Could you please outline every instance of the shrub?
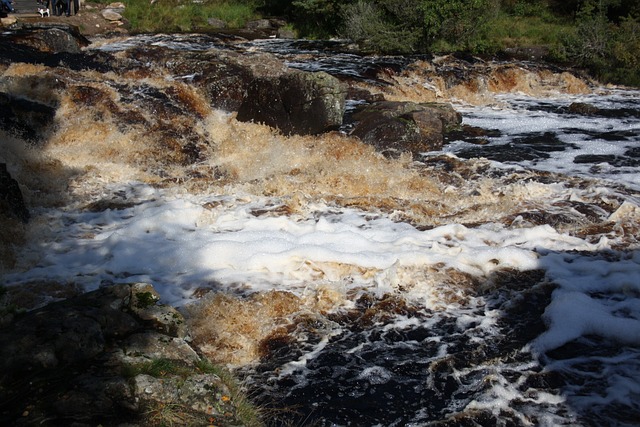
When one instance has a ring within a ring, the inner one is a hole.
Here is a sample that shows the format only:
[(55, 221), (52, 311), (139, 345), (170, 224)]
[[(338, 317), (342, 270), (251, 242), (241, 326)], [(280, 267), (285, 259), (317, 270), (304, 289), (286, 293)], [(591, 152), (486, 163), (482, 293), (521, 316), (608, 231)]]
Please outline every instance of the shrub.
[(420, 41), (420, 35), (416, 28), (400, 25), (385, 16), (385, 11), (379, 6), (372, 2), (359, 1), (359, 2), (346, 7), (344, 13), (344, 27), (342, 31), (342, 35), (358, 43), (363, 50), (367, 51), (391, 53), (412, 53)]
[(594, 76), (602, 81), (626, 84), (636, 86), (640, 85), (640, 61), (637, 56), (640, 48), (640, 23), (635, 15), (618, 19), (620, 23), (616, 24), (608, 19), (607, 14), (609, 2), (602, 0), (597, 1), (587, 0), (577, 14), (575, 30), (564, 41), (568, 58), (580, 65), (589, 69)]
[(438, 39), (442, 39), (452, 45), (464, 50), (472, 50), (482, 39), (486, 39), (487, 24), (496, 14), (498, 10), (498, 2), (494, 0), (423, 0), (420, 5), (427, 38), (433, 43)]

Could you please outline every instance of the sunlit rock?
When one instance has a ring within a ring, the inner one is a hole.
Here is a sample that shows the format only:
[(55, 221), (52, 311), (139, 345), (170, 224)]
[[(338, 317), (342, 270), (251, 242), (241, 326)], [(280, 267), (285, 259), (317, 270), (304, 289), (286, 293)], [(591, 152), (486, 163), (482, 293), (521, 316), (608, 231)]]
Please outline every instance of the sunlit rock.
[(342, 124), (345, 108), (346, 88), (335, 78), (324, 72), (314, 73), (295, 71), (283, 75), (277, 78), (263, 78), (257, 79), (248, 87), (247, 94), (238, 112), (237, 119), (242, 121), (262, 123), (277, 128), (286, 134), (317, 134), (337, 128)]
[(140, 319), (150, 324), (157, 330), (173, 337), (184, 338), (186, 335), (186, 327), (184, 317), (173, 307), (157, 303), (161, 297), (152, 285), (144, 283), (135, 283), (132, 287), (130, 310)]
[(52, 53), (80, 53), (82, 48), (88, 45), (89, 41), (82, 35), (76, 27), (69, 25), (47, 25), (45, 22), (32, 25), (22, 25), (21, 31), (17, 32), (10, 42), (29, 47), (41, 52)]
[(421, 104), (409, 102), (400, 102), (382, 101), (360, 107), (353, 115), (355, 124), (351, 134), (372, 145), (384, 153), (399, 152), (411, 152), (416, 153), (441, 149), (443, 142), (443, 134), (446, 129), (456, 126), (461, 123), (461, 116), (448, 104)]
[(114, 10), (112, 9), (104, 9), (101, 13), (102, 17), (107, 20), (110, 21), (118, 21), (122, 19), (122, 15)]

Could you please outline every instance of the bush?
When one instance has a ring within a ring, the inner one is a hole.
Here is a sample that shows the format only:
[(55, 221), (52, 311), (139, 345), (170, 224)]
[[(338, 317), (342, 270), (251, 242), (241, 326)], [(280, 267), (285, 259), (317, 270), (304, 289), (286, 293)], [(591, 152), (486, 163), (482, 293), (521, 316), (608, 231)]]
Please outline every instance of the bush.
[(500, 7), (496, 0), (424, 0), (420, 5), (427, 38), (432, 44), (439, 38), (460, 49), (473, 51), (482, 39), (486, 40), (487, 24), (497, 13)]
[(607, 8), (608, 2), (601, 0), (597, 2), (589, 0), (584, 3), (577, 15), (575, 30), (565, 40), (567, 57), (579, 65), (589, 69), (594, 76), (602, 81), (632, 85), (636, 86), (640, 85), (640, 60), (638, 56), (640, 49), (640, 23), (637, 17), (631, 16), (619, 19), (619, 24), (612, 23), (607, 16)]
[(385, 9), (372, 2), (358, 1), (360, 2), (346, 7), (343, 15), (344, 25), (342, 35), (358, 43), (362, 49), (366, 51), (390, 53), (409, 53), (414, 52), (420, 40), (420, 34), (416, 28), (404, 27), (395, 23), (385, 15)]

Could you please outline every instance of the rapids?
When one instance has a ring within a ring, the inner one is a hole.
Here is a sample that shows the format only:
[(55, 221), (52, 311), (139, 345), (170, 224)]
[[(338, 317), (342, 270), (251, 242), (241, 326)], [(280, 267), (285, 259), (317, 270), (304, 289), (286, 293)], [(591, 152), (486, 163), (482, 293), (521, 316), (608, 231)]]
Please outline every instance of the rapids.
[[(461, 61), (442, 58), (362, 58), (340, 43), (227, 40), (211, 36), (165, 35), (96, 41), (88, 48), (126, 57), (132, 48), (229, 49), (250, 56), (270, 52), (292, 67), (331, 72), (353, 85), (395, 100), (448, 100), (463, 114), (463, 124), (487, 131), (475, 136), (452, 134), (442, 152), (388, 159), (344, 133), (287, 137), (263, 125), (235, 121), (234, 114), (212, 109), (184, 75), (169, 75), (152, 63), (150, 73), (78, 71), (17, 63), (1, 69), (4, 87), (56, 107), (56, 128), (39, 144), (6, 133), (0, 158), (22, 185), (33, 219), (20, 235), (16, 223), (16, 250), (2, 259), (3, 282), (16, 296), (31, 293), (36, 306), (56, 297), (50, 290), (60, 286), (88, 290), (114, 283), (144, 281), (153, 283), (165, 300), (186, 312), (196, 346), (211, 359), (234, 367), (273, 425), (361, 426), (558, 425), (638, 425), (640, 411), (640, 91), (602, 87), (568, 73), (533, 64), (469, 63), (472, 77), (461, 76)], [(38, 91), (38, 79), (60, 82), (64, 91)], [(178, 149), (181, 131), (188, 135), (192, 152)], [(590, 116), (576, 112), (572, 105), (592, 105)]]

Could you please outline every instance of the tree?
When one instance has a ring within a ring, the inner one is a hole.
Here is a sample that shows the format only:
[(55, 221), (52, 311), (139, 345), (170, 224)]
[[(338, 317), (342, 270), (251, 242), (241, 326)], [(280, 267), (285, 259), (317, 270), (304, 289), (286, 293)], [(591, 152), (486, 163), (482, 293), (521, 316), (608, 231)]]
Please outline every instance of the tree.
[(348, 1), (332, 0), (295, 0), (291, 2), (292, 7), (291, 16), (294, 24), (300, 30), (302, 34), (321, 37), (333, 36), (341, 26), (343, 6), (352, 2)]
[(343, 15), (343, 24), (342, 35), (358, 43), (364, 50), (388, 53), (411, 53), (417, 50), (423, 38), (420, 16), (410, 7), (414, 3), (410, 0), (385, 0), (378, 2), (360, 0), (356, 3), (345, 7)]
[(490, 18), (494, 16), (499, 6), (498, 2), (494, 0), (423, 0), (419, 6), (422, 13), (426, 36), (432, 43), (437, 39), (442, 39), (450, 43), (454, 46), (459, 46), (465, 49), (472, 48), (480, 39)]

